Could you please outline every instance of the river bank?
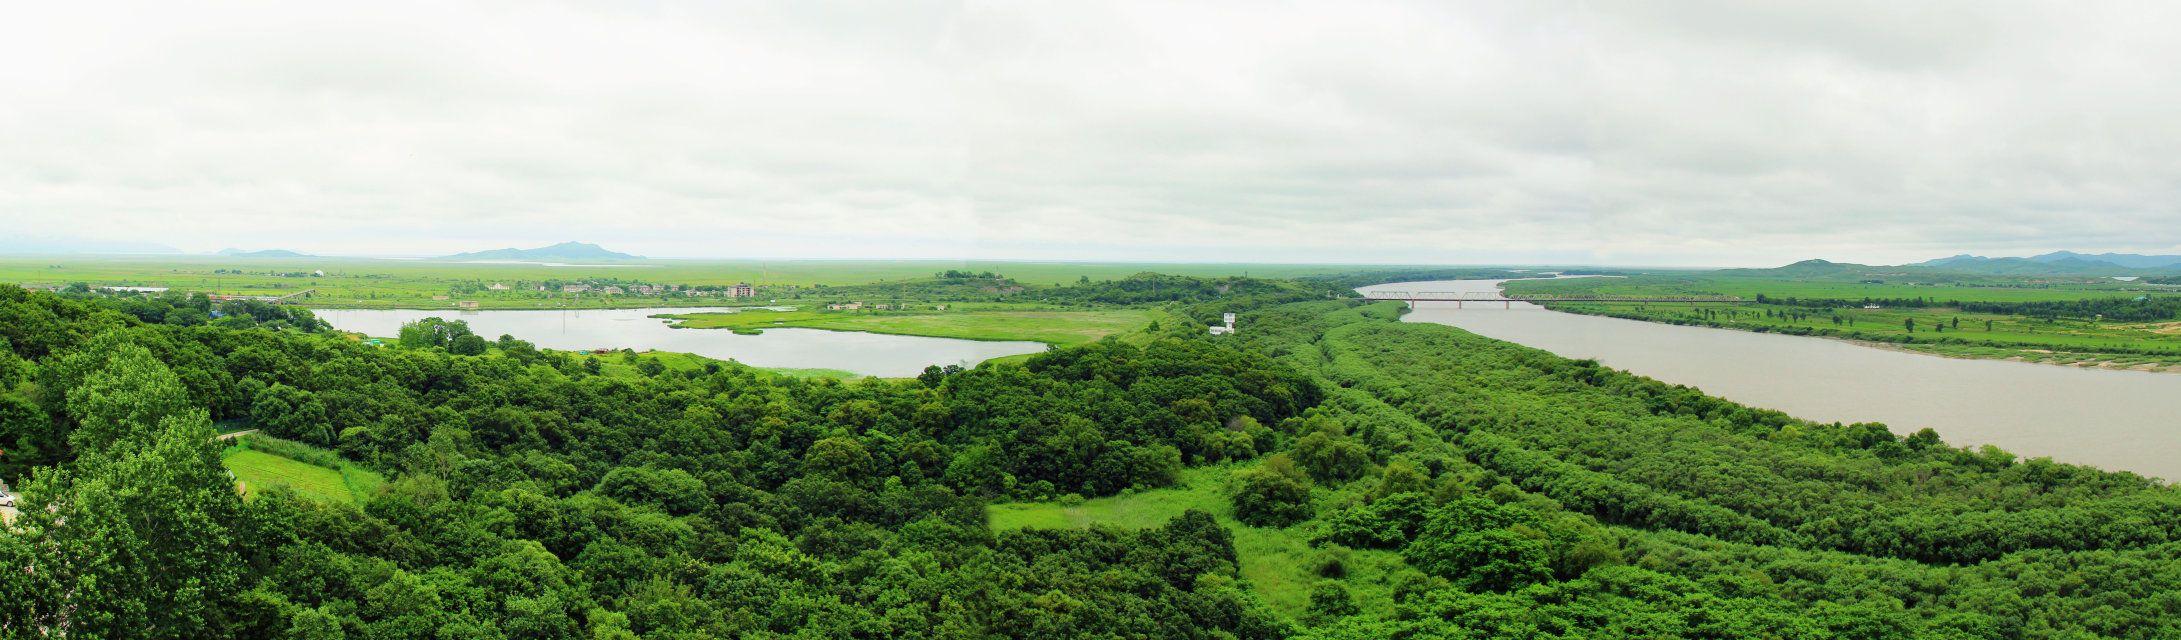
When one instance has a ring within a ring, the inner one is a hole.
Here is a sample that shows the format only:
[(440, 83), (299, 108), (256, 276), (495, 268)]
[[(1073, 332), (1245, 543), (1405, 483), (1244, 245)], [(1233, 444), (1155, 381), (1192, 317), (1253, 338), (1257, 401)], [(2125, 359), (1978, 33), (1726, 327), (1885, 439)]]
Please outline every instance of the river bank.
[[(1520, 302), (1507, 309), (1455, 308), (1453, 304), (1419, 303), (1402, 321), (1446, 324), (1488, 337), (1546, 350), (1567, 358), (1586, 358), (1666, 382), (1691, 386), (1742, 403), (1822, 421), (1883, 422), (1900, 434), (1930, 427), (1955, 444), (1991, 444), (2009, 450), (2168, 478), (2181, 478), (2181, 432), (2170, 427), (2170, 416), (2181, 414), (2181, 378), (2116, 368), (2067, 366), (1989, 359), (1953, 358), (1899, 349), (1870, 348), (1847, 340), (1740, 331), (1559, 312)], [(1497, 296), (1497, 281), (1449, 281), (1381, 285), (1391, 291), (1462, 291)]]
[[(1721, 321), (1702, 314), (1717, 314), (1727, 308), (1692, 308), (1693, 315), (1657, 312), (1641, 313), (1579, 304), (1547, 303), (1540, 307), (1565, 314), (1612, 318), (1667, 325), (1729, 330), (1740, 332), (1829, 339), (1884, 350), (1961, 359), (1995, 360), (2064, 366), (2152, 372), (2181, 372), (2181, 352), (2144, 349), (2145, 353), (2073, 350), (2067, 345), (2046, 343), (2012, 344), (1981, 337), (1972, 330), (1955, 330), (1951, 336), (1942, 331), (1931, 331), (1926, 337), (1819, 326), (1809, 318), (1777, 321), (1735, 318)], [(2101, 341), (2111, 338), (2062, 334), (2054, 337)], [(1735, 308), (1736, 315), (1755, 316), (1761, 309)], [(1888, 317), (1885, 324), (1890, 327), (1898, 320)], [(1929, 327), (1944, 320), (1934, 320), (1923, 325)]]

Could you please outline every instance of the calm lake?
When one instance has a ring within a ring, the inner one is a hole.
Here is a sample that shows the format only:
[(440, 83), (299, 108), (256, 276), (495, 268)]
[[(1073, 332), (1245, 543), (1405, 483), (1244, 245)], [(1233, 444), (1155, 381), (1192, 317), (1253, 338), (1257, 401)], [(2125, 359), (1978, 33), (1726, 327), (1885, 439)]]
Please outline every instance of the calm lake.
[(427, 317), (465, 321), (475, 333), (492, 340), (505, 333), (547, 349), (566, 350), (610, 348), (691, 353), (760, 367), (825, 368), (885, 377), (912, 377), (931, 364), (970, 366), (991, 358), (1044, 351), (1044, 343), (981, 341), (790, 328), (766, 329), (762, 335), (744, 336), (722, 329), (673, 329), (667, 321), (647, 317), (659, 313), (690, 313), (731, 311), (724, 308), (679, 308), (667, 309), (571, 310), (375, 310), (329, 309), (313, 310), (337, 329), (388, 338), (396, 336), (401, 325)]
[[(1690, 385), (1744, 404), (1781, 410), (1799, 417), (1824, 422), (1882, 421), (1901, 435), (1929, 426), (1953, 446), (1993, 444), (2025, 458), (2041, 457), (2181, 481), (2181, 375), (2077, 368), (1990, 360), (1967, 360), (1889, 351), (1827, 339), (1680, 326), (1554, 312), (1520, 302), (1507, 309), (1498, 304), (1421, 303), (1403, 321), (1444, 324), (1574, 358), (1594, 358), (1607, 365), (1671, 383)], [(1497, 297), (1499, 280), (1396, 283), (1367, 287), (1362, 291), (1471, 292)]]

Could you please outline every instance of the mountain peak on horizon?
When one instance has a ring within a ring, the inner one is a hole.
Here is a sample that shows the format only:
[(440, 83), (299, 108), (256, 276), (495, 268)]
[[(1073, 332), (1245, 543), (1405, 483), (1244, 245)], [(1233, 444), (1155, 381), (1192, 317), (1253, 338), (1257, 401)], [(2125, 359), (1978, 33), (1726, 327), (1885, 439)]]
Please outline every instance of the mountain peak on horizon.
[(257, 258), (265, 258), (284, 257), (288, 258), (301, 257), (318, 257), (312, 255), (284, 249), (275, 249), (247, 251), (236, 248), (229, 248), (217, 251), (215, 255), (226, 257)]
[(440, 257), (447, 260), (565, 260), (572, 259), (595, 260), (642, 260), (643, 256), (621, 253), (608, 250), (596, 244), (574, 241), (567, 241), (548, 246), (529, 249), (509, 248), (456, 254)]
[(2050, 275), (2095, 276), (2130, 275), (2145, 271), (2181, 271), (2181, 255), (2152, 255), (2105, 253), (2093, 255), (2063, 250), (2025, 257), (1988, 257), (1964, 254), (1921, 262), (1905, 264), (1899, 266), (1941, 268), (1967, 272), (2018, 275)]

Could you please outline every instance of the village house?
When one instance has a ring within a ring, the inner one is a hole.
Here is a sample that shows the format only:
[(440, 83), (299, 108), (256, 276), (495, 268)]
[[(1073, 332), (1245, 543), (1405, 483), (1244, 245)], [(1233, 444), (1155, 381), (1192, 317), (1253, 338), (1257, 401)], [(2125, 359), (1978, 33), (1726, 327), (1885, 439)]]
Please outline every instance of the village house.
[(750, 284), (746, 283), (737, 283), (731, 289), (731, 295), (738, 298), (749, 297), (754, 297), (755, 293), (754, 287)]
[(621, 287), (615, 286), (607, 286), (601, 290), (603, 294), (610, 295), (619, 295), (624, 293), (624, 291)]
[(461, 301), (456, 304), (461, 308), (474, 310), (482, 307), (479, 301)]
[(486, 289), (496, 291), (505, 291), (511, 288), (507, 285), (499, 283), (495, 283), (488, 286)]
[(431, 297), (432, 300), (437, 301), (445, 301), (450, 299), (450, 296), (446, 295), (436, 295)]
[(566, 293), (575, 293), (586, 292), (590, 290), (590, 285), (574, 284), (576, 285), (566, 285), (561, 289)]

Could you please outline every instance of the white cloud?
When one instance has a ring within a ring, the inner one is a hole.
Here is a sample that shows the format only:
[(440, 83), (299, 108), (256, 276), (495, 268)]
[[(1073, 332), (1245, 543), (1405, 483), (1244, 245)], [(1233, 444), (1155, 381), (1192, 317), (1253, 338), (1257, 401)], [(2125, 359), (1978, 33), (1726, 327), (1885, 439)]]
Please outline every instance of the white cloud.
[(217, 3), (17, 6), (0, 29), (0, 222), (26, 236), (89, 235), (207, 250), (236, 245), (322, 252), (430, 253), (583, 239), (650, 256), (989, 257), (1447, 262), (1608, 261), (1674, 264), (1768, 264), (1806, 257), (1890, 263), (1965, 252), (2181, 251), (2177, 193), (2181, 45), (2161, 31), (2178, 12), (2161, 4), (1634, 1), (1584, 2), (1120, 3), (884, 2), (855, 7), (808, 3)]

